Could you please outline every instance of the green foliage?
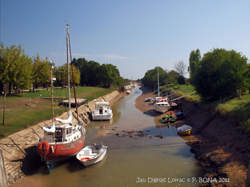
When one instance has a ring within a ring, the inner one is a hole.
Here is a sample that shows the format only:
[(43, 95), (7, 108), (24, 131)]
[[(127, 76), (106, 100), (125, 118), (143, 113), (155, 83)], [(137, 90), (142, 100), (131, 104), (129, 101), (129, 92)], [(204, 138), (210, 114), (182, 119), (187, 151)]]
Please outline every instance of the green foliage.
[(190, 77), (190, 81), (193, 85), (195, 75), (197, 71), (199, 68), (201, 59), (200, 50), (199, 49), (191, 51), (189, 59), (189, 69)]
[(39, 55), (37, 55), (37, 56), (34, 60), (32, 76), (33, 76), (34, 86), (35, 87), (43, 86), (44, 87), (49, 85), (50, 81), (51, 63), (49, 62), (47, 58), (45, 60), (41, 60)]
[(98, 62), (92, 61), (88, 61), (84, 58), (81, 58), (77, 59), (73, 59), (73, 63), (80, 71), (80, 83), (83, 87), (83, 85), (92, 86), (100, 86), (108, 88), (109, 87), (113, 86), (117, 87), (121, 87), (123, 85), (124, 81), (122, 77), (120, 75), (119, 71), (116, 66), (115, 66), (111, 64), (104, 64), (100, 65)]
[(198, 67), (195, 71), (195, 75), (192, 82), (194, 85), (197, 91), (202, 97), (203, 99), (208, 100), (216, 100), (222, 98), (230, 97), (235, 95), (237, 90), (246, 90), (247, 86), (247, 78), (245, 75), (247, 71), (247, 58), (234, 50), (228, 51), (224, 49), (215, 49), (211, 52), (209, 52), (204, 55)]
[[(57, 67), (54, 70), (54, 74), (56, 78), (55, 84), (56, 86), (60, 86), (64, 87), (68, 82), (67, 83), (68, 79), (67, 68), (67, 64), (63, 64), (65, 65)], [(71, 65), (70, 66), (70, 75), (71, 85), (73, 84), (72, 75), (72, 69), (73, 67), (73, 73), (76, 86), (77, 85), (81, 84), (80, 83), (80, 72), (78, 68), (76, 68), (73, 64), (72, 66), (72, 68)]]
[(162, 85), (166, 79), (167, 77), (167, 72), (160, 67), (154, 67), (156, 68), (147, 71), (142, 79), (142, 83), (146, 86), (152, 88), (156, 88), (157, 86), (157, 78), (158, 80), (157, 75), (159, 70), (159, 79), (160, 85)]
[(3, 86), (5, 84), (9, 85), (10, 90), (9, 90), (11, 93), (11, 89), (14, 88), (17, 90), (26, 88), (30, 88), (32, 81), (32, 60), (28, 56), (24, 54), (24, 52), (20, 46), (17, 47), (13, 45), (9, 47), (5, 47), (4, 44), (1, 44), (0, 51), (0, 82)]
[(172, 70), (168, 72), (167, 75), (167, 80), (166, 78), (164, 82), (166, 83), (177, 84), (179, 76), (180, 76), (180, 74), (173, 70)]

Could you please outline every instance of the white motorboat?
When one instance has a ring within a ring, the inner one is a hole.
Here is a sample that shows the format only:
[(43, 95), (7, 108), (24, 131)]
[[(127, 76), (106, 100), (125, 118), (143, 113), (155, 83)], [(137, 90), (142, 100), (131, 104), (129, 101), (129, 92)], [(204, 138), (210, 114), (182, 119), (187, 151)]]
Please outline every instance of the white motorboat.
[(97, 163), (101, 161), (102, 161), (105, 156), (107, 152), (107, 149), (108, 147), (104, 145), (98, 145), (94, 144), (94, 145), (87, 146), (82, 149), (76, 156), (77, 159), (85, 166), (89, 166)]
[(92, 113), (92, 120), (101, 120), (99, 121), (107, 120), (111, 120), (113, 115), (112, 110), (110, 107), (110, 106), (109, 102), (101, 101), (100, 102), (96, 102), (95, 104), (95, 108), (93, 112)]

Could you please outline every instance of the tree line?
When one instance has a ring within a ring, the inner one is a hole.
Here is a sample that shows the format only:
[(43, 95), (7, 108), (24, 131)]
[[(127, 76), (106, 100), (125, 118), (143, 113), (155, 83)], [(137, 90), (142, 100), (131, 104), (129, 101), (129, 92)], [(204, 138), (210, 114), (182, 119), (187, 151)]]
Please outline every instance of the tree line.
[[(2, 43), (0, 47), (0, 89), (1, 93), (4, 90), (9, 93), (13, 92), (17, 93), (25, 89), (34, 89), (40, 87), (49, 87), (50, 83), (50, 75), (51, 69), (54, 65), (47, 57), (42, 60), (38, 54), (34, 59), (25, 54), (24, 51), (20, 45), (18, 46), (13, 45), (9, 47)], [(115, 65), (109, 64), (103, 64), (101, 65), (97, 62), (92, 61), (88, 61), (83, 58), (78, 59), (73, 59), (72, 66), (75, 83), (76, 85), (87, 86), (100, 86), (104, 87), (121, 86), (125, 81), (120, 75), (119, 71)], [(53, 75), (56, 79), (54, 83), (56, 86), (60, 86), (64, 87), (67, 83), (67, 66), (66, 64), (53, 68)], [(71, 76), (72, 78), (72, 72), (70, 69)]]
[[(185, 84), (184, 71), (181, 67), (181, 71), (177, 72), (179, 70), (173, 70), (169, 71), (165, 70), (161, 67), (158, 66), (154, 68), (147, 71), (141, 81), (142, 81), (143, 85), (144, 85), (153, 89), (155, 89), (157, 88), (158, 74), (159, 72), (159, 81), (160, 85), (169, 84), (177, 84), (177, 83), (181, 84)], [(184, 66), (182, 63), (183, 62), (178, 62), (182, 65), (181, 66), (185, 67)], [(177, 66), (179, 67), (178, 64)]]
[(157, 73), (159, 70), (159, 79), (161, 85), (171, 83), (178, 84), (190, 83), (194, 86), (196, 91), (200, 95), (203, 100), (211, 101), (220, 99), (224, 99), (237, 96), (241, 96), (242, 94), (246, 94), (250, 92), (250, 64), (247, 63), (248, 59), (242, 54), (233, 50), (219, 49), (215, 49), (206, 53), (201, 58), (200, 49), (191, 51), (189, 58), (189, 65), (188, 69), (190, 77), (189, 79), (184, 78), (185, 71), (186, 67), (184, 63), (181, 61), (175, 64), (175, 70), (167, 71), (160, 67), (156, 67), (153, 69), (147, 71), (142, 79), (142, 83), (147, 87), (156, 88), (157, 86)]
[(234, 50), (216, 49), (206, 53), (201, 57), (199, 49), (191, 51), (189, 59), (189, 63), (190, 81), (194, 86), (196, 90), (201, 96), (205, 100), (215, 100), (228, 98), (233, 97), (238, 95), (239, 97), (243, 94), (249, 92), (250, 88), (250, 64), (247, 64), (247, 57), (238, 52)]

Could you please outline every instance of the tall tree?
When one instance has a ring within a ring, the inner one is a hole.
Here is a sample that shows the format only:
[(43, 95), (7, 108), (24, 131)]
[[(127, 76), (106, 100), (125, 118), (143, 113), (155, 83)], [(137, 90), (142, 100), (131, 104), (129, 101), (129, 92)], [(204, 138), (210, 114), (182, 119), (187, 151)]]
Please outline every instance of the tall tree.
[(193, 80), (194, 82), (196, 72), (199, 68), (200, 63), (201, 59), (200, 50), (198, 49), (191, 51), (189, 58), (189, 69), (190, 77), (190, 81), (193, 85)]
[(160, 84), (163, 84), (166, 80), (168, 76), (167, 72), (160, 67), (154, 67), (156, 68), (147, 71), (142, 79), (142, 83), (146, 86), (154, 89), (157, 87), (157, 73), (159, 70), (159, 78)]
[(229, 97), (235, 95), (239, 91), (246, 90), (247, 86), (246, 82), (247, 76), (245, 76), (247, 69), (247, 58), (234, 50), (228, 51), (224, 49), (214, 49), (214, 50), (205, 54), (202, 59), (199, 67), (196, 71), (196, 73), (194, 81), (194, 85), (197, 91), (204, 99), (209, 100), (215, 100), (221, 98)]
[(18, 46), (13, 45), (9, 47), (5, 47), (3, 43), (2, 42), (0, 49), (0, 81), (2, 85), (8, 84), (9, 86), (9, 91), (10, 93), (13, 88), (16, 90), (27, 88), (29, 88), (31, 85), (32, 80), (31, 76), (32, 70), (32, 60), (28, 56), (24, 54), (24, 52), (21, 47), (21, 46), (16, 47)]
[(41, 60), (39, 55), (37, 55), (34, 60), (33, 71), (33, 77), (34, 85), (37, 89), (38, 86), (44, 86), (42, 87), (48, 86), (50, 79), (50, 72), (51, 64), (47, 58), (45, 60)]

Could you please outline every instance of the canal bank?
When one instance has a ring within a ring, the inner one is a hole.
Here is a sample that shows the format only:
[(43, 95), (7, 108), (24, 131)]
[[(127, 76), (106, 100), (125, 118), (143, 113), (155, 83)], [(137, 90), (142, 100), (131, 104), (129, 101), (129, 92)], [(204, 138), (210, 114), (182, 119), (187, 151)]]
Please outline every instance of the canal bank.
[(91, 122), (87, 127), (86, 144), (97, 143), (102, 143), (108, 146), (108, 150), (107, 157), (100, 163), (91, 167), (82, 167), (77, 160), (73, 158), (57, 167), (55, 167), (50, 175), (44, 175), (40, 167), (31, 174), (11, 185), (11, 187), (31, 186), (33, 185), (46, 187), (59, 186), (65, 186), (78, 187), (87, 186), (96, 187), (101, 186), (105, 187), (144, 186), (171, 186), (169, 187), (179, 186), (188, 187), (199, 186), (198, 181), (187, 181), (191, 179), (197, 179), (196, 177), (200, 176), (200, 169), (197, 165), (196, 161), (190, 147), (185, 142), (185, 140), (178, 136), (175, 127), (167, 126), (159, 127), (151, 113), (146, 113), (142, 112), (135, 107), (136, 100), (142, 93), (141, 89), (136, 88), (131, 94), (123, 98), (112, 107), (114, 114), (114, 120), (110, 122)]
[[(191, 146), (191, 150), (194, 154), (202, 170), (202, 176), (209, 178), (217, 178), (225, 181), (219, 184), (215, 183), (209, 184), (212, 186), (246, 186), (248, 168), (248, 164), (250, 159), (250, 139), (241, 129), (237, 124), (237, 121), (230, 120), (217, 115), (213, 115), (211, 111), (207, 110), (196, 104), (188, 102), (183, 99), (181, 101), (185, 115), (186, 116), (184, 122), (192, 126), (193, 130), (192, 136), (183, 138), (186, 140), (187, 144)], [(144, 102), (145, 98), (154, 96), (153, 94), (145, 88), (143, 88), (144, 94), (137, 98), (136, 103), (137, 108), (144, 112), (151, 110), (153, 107)], [(199, 185), (207, 185), (202, 183)]]
[[(8, 183), (11, 184), (23, 177), (35, 173), (40, 166), (40, 159), (36, 152), (36, 146), (39, 140), (39, 138), (43, 136), (43, 132), (42, 127), (51, 124), (51, 120), (46, 120), (20, 131), (10, 135), (8, 137), (0, 139), (0, 148), (2, 151)], [(80, 122), (85, 126), (90, 123), (90, 116), (89, 114), (94, 108), (95, 101), (102, 100), (102, 99), (109, 102), (113, 105), (122, 98), (124, 94), (117, 91), (113, 91), (113, 92), (89, 102), (87, 105), (83, 105), (79, 107), (78, 111), (80, 118)], [(65, 112), (58, 117), (63, 119), (67, 117), (67, 112)], [(73, 117), (73, 123), (76, 123), (78, 121)]]

